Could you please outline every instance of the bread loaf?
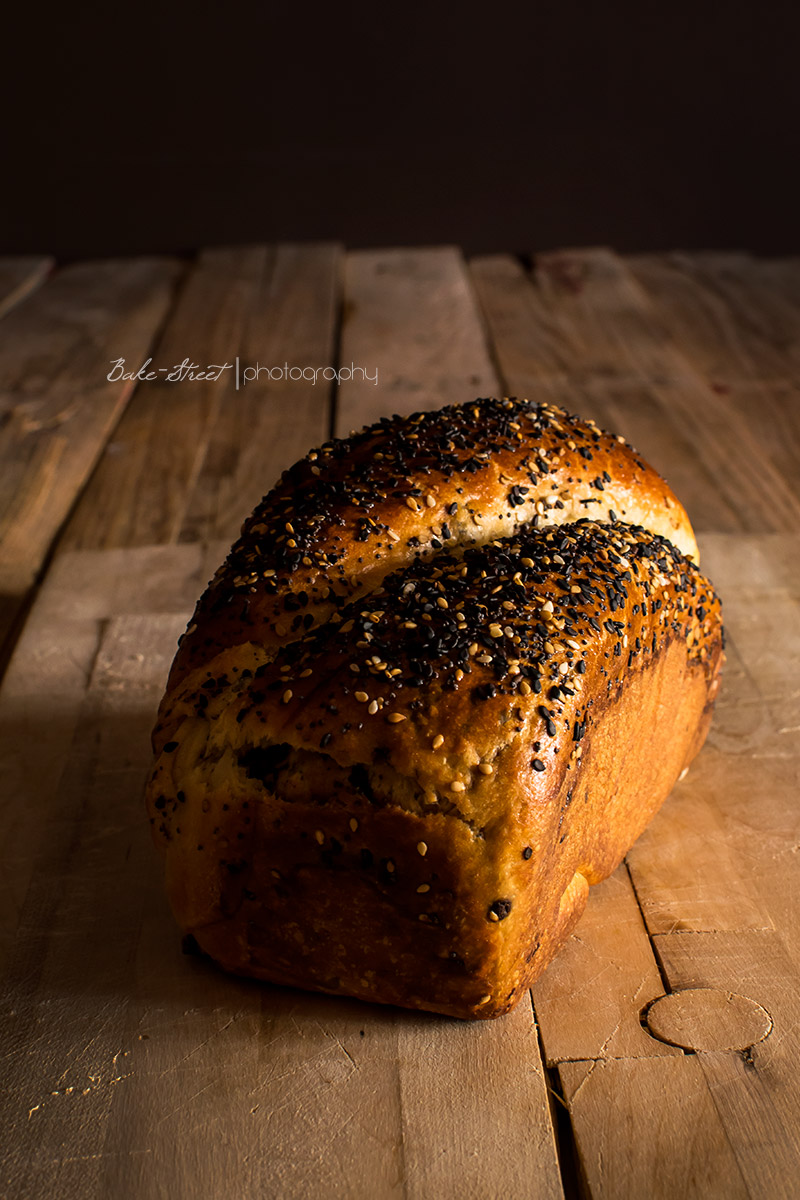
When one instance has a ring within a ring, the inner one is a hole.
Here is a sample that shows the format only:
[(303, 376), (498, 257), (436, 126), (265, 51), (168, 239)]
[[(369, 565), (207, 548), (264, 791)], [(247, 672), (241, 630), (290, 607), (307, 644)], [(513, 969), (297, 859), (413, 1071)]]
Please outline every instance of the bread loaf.
[(705, 739), (722, 657), (720, 603), (695, 564), (696, 546), (686, 514), (666, 485), (626, 444), (557, 409), (508, 400), (485, 401), (382, 424), (312, 453), (290, 470), (257, 509), (200, 603), (178, 652), (153, 738), (158, 753), (146, 795), (154, 836), (164, 853), (169, 897), (178, 922), (217, 963), (230, 970), (281, 983), (468, 1017), (493, 1017), (509, 1010), (562, 946), (585, 904), (589, 886), (612, 872)]

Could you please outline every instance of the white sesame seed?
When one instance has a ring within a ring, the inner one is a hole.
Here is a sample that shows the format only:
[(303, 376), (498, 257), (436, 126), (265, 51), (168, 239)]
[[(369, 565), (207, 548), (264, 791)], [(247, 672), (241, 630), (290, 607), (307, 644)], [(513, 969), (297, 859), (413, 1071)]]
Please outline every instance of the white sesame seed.
[(356, 832), (358, 829), (358, 820), (355, 818), (350, 818), (349, 825), (352, 832)]
[(416, 501), (412, 496), (407, 496), (405, 502), (406, 504), (412, 511), (417, 512), (418, 510), (418, 506)]
[(367, 693), (362, 691), (358, 691), (354, 693), (354, 698), (359, 702), (366, 702), (369, 698)]
[(283, 694), (282, 699), (283, 703), (288, 703), (292, 699), (293, 693), (291, 689), (287, 689)]
[(423, 840), (417, 844), (417, 850), (420, 855), (424, 857), (426, 854), (428, 849), (427, 845)]
[(300, 674), (299, 678), (306, 678), (312, 675), (312, 668), (305, 668)]
[(558, 670), (561, 675), (565, 675), (569, 673), (570, 669), (570, 663), (565, 661), (560, 664)]
[(457, 780), (453, 780), (450, 785), (451, 790), (455, 792), (462, 792), (466, 790), (466, 786), (463, 781)]
[(315, 830), (315, 839), (321, 846), (324, 842), (324, 833), (320, 830)]
[(416, 890), (418, 894), (422, 894), (426, 893), (430, 891), (430, 885), (424, 883), (419, 885)]
[(389, 714), (387, 719), (391, 723), (395, 724), (406, 720), (408, 718), (403, 714), (395, 712)]
[(281, 637), (285, 636), (287, 632), (287, 628), (283, 625), (278, 622), (275, 627), (275, 631), (278, 636)]
[(494, 769), (492, 765), (488, 763), (479, 763), (477, 768), (479, 772), (483, 775), (487, 776), (492, 775)]
[(521, 694), (525, 696), (530, 695), (532, 690), (530, 685), (527, 681), (523, 679), (519, 686), (519, 690)]
[(437, 734), (434, 738), (432, 743), (432, 747), (435, 751), (442, 746), (444, 742), (444, 738), (442, 734)]
[(369, 704), (368, 711), (370, 715), (374, 715), (378, 710), (378, 704), (376, 700), (374, 700)]
[(427, 507), (432, 508), (434, 507), (436, 503), (435, 499), (432, 494), (427, 494), (425, 498), (426, 503)]

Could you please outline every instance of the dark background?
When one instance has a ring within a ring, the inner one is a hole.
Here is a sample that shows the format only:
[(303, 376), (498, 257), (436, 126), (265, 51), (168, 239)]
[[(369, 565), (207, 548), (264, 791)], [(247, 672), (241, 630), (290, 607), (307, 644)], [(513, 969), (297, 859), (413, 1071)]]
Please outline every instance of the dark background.
[(2, 253), (51, 252), (62, 258), (192, 249), (202, 245), (282, 239), (338, 238), (353, 246), (458, 242), (468, 251), (525, 251), (591, 243), (607, 243), (621, 250), (737, 246), (767, 253), (799, 251), (797, 183), (800, 4), (744, 3), (549, 2), (523, 5), (302, 5), (245, 0), (241, 4), (59, 10), (57, 27), (46, 8), (31, 6), (22, 13), (21, 34), (6, 43), (3, 74), (9, 91), (4, 107), (6, 181), (0, 192)]

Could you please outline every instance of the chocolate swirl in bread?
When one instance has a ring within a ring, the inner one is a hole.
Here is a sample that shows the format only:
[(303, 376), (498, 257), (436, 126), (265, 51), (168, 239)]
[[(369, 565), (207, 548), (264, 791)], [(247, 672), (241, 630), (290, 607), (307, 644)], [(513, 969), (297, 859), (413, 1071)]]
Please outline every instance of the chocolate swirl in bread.
[[(317, 543), (327, 567), (302, 544), (296, 499), (290, 540), (268, 547), (261, 527), (288, 511), (283, 483), (264, 501), (202, 604), (191, 651), (183, 654), (155, 733), (160, 752), (147, 791), (155, 838), (165, 853), (168, 893), (179, 923), (224, 968), (289, 984), (468, 1017), (492, 1017), (507, 1011), (547, 965), (585, 906), (588, 886), (612, 872), (704, 740), (722, 657), (720, 603), (698, 569), (670, 541), (635, 524), (583, 520), (518, 528), (517, 507), (497, 504), (498, 491), (509, 485), (496, 448), (486, 465), (434, 480), (417, 478), (422, 497), (450, 487), (464, 502), (466, 537), (443, 539), (438, 512), (398, 542), (374, 533), (362, 596), (353, 580), (352, 493), (343, 499), (342, 525), (328, 508)], [(658, 477), (630, 449), (599, 433), (584, 433), (595, 449), (581, 455), (573, 421), (557, 410), (545, 410), (546, 427), (557, 444), (535, 457), (551, 466), (546, 495), (558, 495), (564, 509), (533, 500), (538, 525), (581, 502), (577, 464), (603, 447), (615, 498), (638, 477), (644, 497), (624, 497), (627, 517), (633, 508), (676, 523), (687, 545), (695, 547), (685, 514)], [(295, 573), (266, 576), (294, 586), (255, 594), (257, 612), (226, 614), (218, 598), (233, 586), (246, 561), (286, 564), (287, 552), (302, 555)], [(279, 601), (298, 601), (297, 571), (321, 594), (327, 585), (341, 600), (323, 625), (317, 620), (322, 605), (286, 609)], [(385, 575), (377, 541), (417, 558)], [(512, 532), (474, 546), (488, 523), (514, 523)], [(479, 472), (492, 472), (491, 489), (476, 500)], [(414, 417), (390, 435), (393, 444), (414, 432)], [(522, 405), (494, 408), (519, 426)], [(331, 570), (340, 537), (345, 572)], [(204, 667), (197, 662), (204, 637), (210, 638)], [(451, 432), (465, 412), (443, 416)]]

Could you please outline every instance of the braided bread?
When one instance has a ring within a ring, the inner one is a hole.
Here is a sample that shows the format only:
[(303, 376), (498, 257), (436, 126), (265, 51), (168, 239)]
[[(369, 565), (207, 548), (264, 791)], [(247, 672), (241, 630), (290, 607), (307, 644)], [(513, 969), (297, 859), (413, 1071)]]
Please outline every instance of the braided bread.
[(466, 1017), (493, 1017), (509, 1010), (557, 952), (583, 909), (589, 886), (613, 871), (705, 739), (723, 657), (720, 603), (695, 564), (697, 548), (686, 513), (661, 479), (627, 444), (557, 409), (521, 401), (485, 401), (385, 422), (309, 453), (261, 503), (201, 600), (178, 650), (154, 735), (157, 756), (146, 796), (154, 837), (164, 853), (169, 898), (179, 923), (216, 962), (230, 970), (277, 982)]

